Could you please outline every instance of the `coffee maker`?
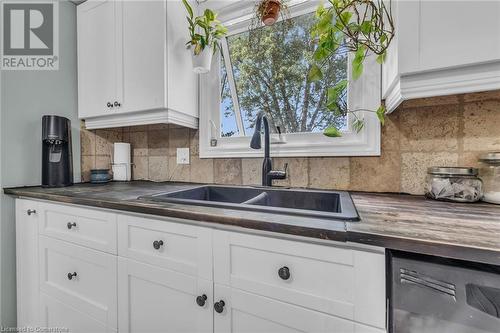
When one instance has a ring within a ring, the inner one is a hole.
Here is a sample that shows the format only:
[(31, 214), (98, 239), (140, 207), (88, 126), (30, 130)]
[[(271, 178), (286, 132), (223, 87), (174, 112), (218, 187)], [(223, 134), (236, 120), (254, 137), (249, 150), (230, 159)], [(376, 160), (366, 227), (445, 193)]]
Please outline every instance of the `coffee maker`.
[(72, 148), (71, 139), (71, 122), (68, 118), (52, 115), (46, 115), (42, 117), (42, 187), (62, 187), (72, 185), (73, 183)]

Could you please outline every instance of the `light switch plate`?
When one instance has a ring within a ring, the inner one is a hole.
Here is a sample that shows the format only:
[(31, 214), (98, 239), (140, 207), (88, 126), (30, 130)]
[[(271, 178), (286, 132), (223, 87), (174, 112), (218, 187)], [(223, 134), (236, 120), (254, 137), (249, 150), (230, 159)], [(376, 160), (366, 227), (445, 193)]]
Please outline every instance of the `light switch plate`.
[(189, 159), (189, 148), (177, 148), (177, 155), (176, 161), (177, 159), (177, 164), (188, 164), (190, 163)]

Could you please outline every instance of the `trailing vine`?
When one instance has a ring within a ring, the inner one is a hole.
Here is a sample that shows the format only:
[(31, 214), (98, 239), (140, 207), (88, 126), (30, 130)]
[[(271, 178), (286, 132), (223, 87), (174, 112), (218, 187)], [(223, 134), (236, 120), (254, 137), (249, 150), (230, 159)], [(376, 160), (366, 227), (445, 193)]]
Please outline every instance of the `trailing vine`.
[[(322, 4), (317, 7), (316, 14), (317, 21), (311, 32), (312, 36), (316, 39), (317, 46), (313, 55), (313, 62), (308, 77), (311, 82), (322, 80), (323, 75), (322, 71), (328, 62), (340, 52), (350, 52), (354, 54), (352, 61), (352, 79), (357, 80), (363, 73), (363, 64), (368, 54), (375, 54), (377, 62), (381, 64), (385, 61), (388, 48), (395, 35), (395, 30), (391, 7), (391, 0), (386, 1), (380, 0), (327, 0), (330, 6), (326, 7)], [(352, 128), (358, 132), (364, 128), (364, 120), (357, 113), (361, 111), (375, 112), (382, 125), (384, 123), (386, 110), (383, 104), (376, 110), (357, 109), (353, 110), (338, 107), (338, 99), (344, 95), (347, 88), (347, 80), (342, 80), (328, 90), (326, 108), (340, 116), (351, 114), (355, 117)], [(332, 125), (323, 130), (325, 135), (331, 137), (341, 136), (340, 130)]]

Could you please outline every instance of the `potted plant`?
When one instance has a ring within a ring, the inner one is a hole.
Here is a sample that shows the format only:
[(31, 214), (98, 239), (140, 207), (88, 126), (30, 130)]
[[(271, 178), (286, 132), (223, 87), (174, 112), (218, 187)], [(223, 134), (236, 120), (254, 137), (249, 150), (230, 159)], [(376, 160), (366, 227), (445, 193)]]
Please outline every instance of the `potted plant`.
[(189, 26), (190, 39), (186, 44), (192, 51), (193, 71), (198, 74), (202, 73), (206, 73), (210, 71), (211, 63), (213, 54), (220, 48), (220, 41), (227, 33), (227, 28), (222, 25), (216, 18), (217, 15), (210, 9), (205, 9), (203, 15), (195, 17), (193, 9), (187, 1), (188, 0), (182, 0), (188, 14), (187, 19)]
[[(309, 81), (320, 81), (323, 77), (322, 69), (331, 57), (335, 57), (336, 53), (345, 51), (353, 53), (352, 68), (352, 76), (355, 81), (362, 75), (365, 58), (370, 54), (374, 54), (378, 63), (382, 64), (385, 60), (388, 48), (395, 35), (395, 30), (391, 7), (391, 1), (369, 0), (327, 0), (331, 6), (327, 7), (320, 5), (316, 12), (316, 23), (311, 33), (316, 39), (316, 48), (313, 55), (313, 59), (308, 77)], [(375, 112), (382, 124), (384, 123), (386, 110), (383, 104), (376, 110), (350, 110), (346, 108), (339, 108), (337, 102), (339, 98), (347, 90), (347, 80), (342, 80), (335, 86), (328, 89), (326, 106), (328, 110), (342, 116), (350, 112), (354, 117), (353, 127), (358, 133), (364, 126), (364, 120), (357, 115), (358, 111)], [(326, 136), (334, 137), (341, 136), (340, 131), (334, 126), (329, 126), (323, 131)]]
[(255, 8), (255, 15), (251, 26), (254, 28), (258, 27), (260, 24), (264, 24), (266, 26), (270, 26), (277, 22), (281, 14), (284, 18), (288, 12), (288, 7), (285, 0), (262, 0), (257, 2)]

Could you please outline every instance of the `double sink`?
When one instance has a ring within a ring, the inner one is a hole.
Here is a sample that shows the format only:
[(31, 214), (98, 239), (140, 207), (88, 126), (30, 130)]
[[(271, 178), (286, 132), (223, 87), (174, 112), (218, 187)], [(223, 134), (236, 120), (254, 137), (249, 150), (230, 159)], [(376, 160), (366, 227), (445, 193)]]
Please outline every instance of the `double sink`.
[(230, 209), (235, 209), (262, 212), (318, 218), (353, 221), (359, 221), (359, 216), (348, 192), (274, 188), (264, 187), (202, 185), (197, 187), (162, 193), (141, 197), (140, 199), (151, 201), (205, 206)]

